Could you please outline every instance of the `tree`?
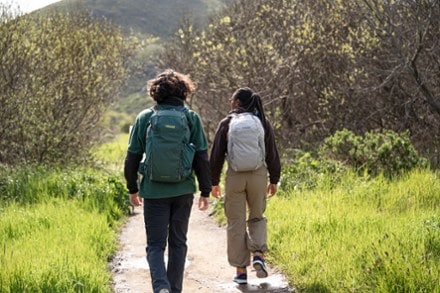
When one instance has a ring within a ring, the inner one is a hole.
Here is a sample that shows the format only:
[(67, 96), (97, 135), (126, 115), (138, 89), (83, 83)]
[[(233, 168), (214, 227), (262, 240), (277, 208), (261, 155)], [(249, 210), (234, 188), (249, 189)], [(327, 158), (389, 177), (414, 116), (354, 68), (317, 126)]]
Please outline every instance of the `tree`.
[(104, 21), (99, 21), (91, 17), (84, 11), (66, 14), (55, 11), (48, 15), (32, 14), (14, 18), (2, 17), (0, 24), (0, 99), (2, 106), (0, 113), (0, 162), (8, 164), (29, 163), (56, 163), (79, 162), (85, 160), (90, 149), (96, 142), (96, 134), (99, 133), (98, 124), (103, 112), (116, 95), (125, 77), (125, 65), (131, 51), (131, 45), (127, 44), (117, 28)]
[(383, 102), (380, 113), (393, 129), (397, 131), (410, 130), (412, 139), (415, 145), (431, 158), (432, 163), (440, 164), (440, 29), (440, 2), (435, 0), (392, 1), (364, 0), (359, 2), (359, 7), (365, 12), (364, 17), (369, 30), (374, 32), (379, 43), (372, 57), (361, 63), (372, 78), (364, 87), (368, 92), (381, 98)]
[(360, 0), (352, 1), (330, 0), (317, 1), (269, 0), (251, 1), (237, 0), (216, 16), (206, 30), (195, 33), (183, 28), (166, 54), (162, 66), (179, 66), (181, 71), (191, 73), (199, 86), (194, 102), (204, 118), (208, 133), (214, 132), (217, 123), (228, 111), (227, 99), (238, 86), (248, 86), (260, 92), (282, 145), (288, 148), (312, 148), (337, 131), (346, 128), (360, 135), (371, 130), (389, 129), (399, 132), (410, 130), (411, 138), (421, 153), (432, 157), (438, 156), (440, 147), (440, 116), (438, 112), (439, 94), (439, 62), (440, 2), (432, 0), (398, 1)]

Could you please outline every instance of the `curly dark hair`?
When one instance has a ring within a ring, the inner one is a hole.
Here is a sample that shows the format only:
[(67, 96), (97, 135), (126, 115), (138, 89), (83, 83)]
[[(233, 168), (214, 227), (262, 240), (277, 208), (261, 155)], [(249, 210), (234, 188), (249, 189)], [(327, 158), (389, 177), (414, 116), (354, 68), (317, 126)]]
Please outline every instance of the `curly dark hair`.
[(195, 90), (194, 84), (188, 75), (183, 74), (175, 71), (171, 69), (166, 69), (165, 71), (159, 74), (153, 79), (149, 80), (147, 83), (149, 90), (150, 95), (156, 102), (160, 102), (164, 100), (168, 97), (176, 97), (180, 98), (185, 101), (191, 97)]

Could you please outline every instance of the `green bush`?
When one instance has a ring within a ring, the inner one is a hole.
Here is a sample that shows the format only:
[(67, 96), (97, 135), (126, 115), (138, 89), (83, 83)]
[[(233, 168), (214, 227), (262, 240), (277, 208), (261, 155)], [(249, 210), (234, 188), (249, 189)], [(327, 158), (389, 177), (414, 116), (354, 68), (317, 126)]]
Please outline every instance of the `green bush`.
[(117, 95), (126, 77), (126, 64), (133, 51), (135, 40), (124, 38), (120, 31), (107, 21), (97, 21), (89, 13), (80, 10), (67, 14), (55, 11), (47, 14), (32, 14), (10, 19), (0, 14), (0, 92), (0, 162), (11, 165), (35, 163), (59, 163), (84, 162), (88, 157), (90, 150), (99, 141), (95, 138), (102, 130), (99, 123), (107, 108)]
[(337, 183), (340, 175), (346, 172), (347, 168), (342, 164), (337, 161), (325, 158), (326, 157), (318, 157), (310, 152), (306, 152), (299, 150), (294, 152), (293, 157), (286, 166), (283, 171), (280, 183), (281, 187), (284, 191), (295, 189), (311, 189), (316, 187), (320, 184), (324, 184), (330, 187)]
[(375, 176), (382, 174), (388, 178), (401, 174), (416, 167), (426, 167), (427, 160), (419, 156), (411, 143), (407, 132), (400, 134), (390, 131), (385, 131), (380, 133), (368, 132), (363, 136), (358, 136), (348, 130), (344, 129), (327, 138), (316, 153), (297, 150), (292, 154), (284, 168), (281, 180), (281, 188), (287, 191), (298, 189), (302, 190), (320, 187), (332, 189), (334, 185), (339, 183), (342, 175), (353, 170), (359, 175), (364, 176)]
[(382, 132), (368, 132), (363, 136), (358, 136), (348, 130), (337, 131), (333, 136), (327, 138), (319, 150), (319, 155), (323, 157), (337, 161), (355, 169), (357, 171), (362, 173), (366, 172), (370, 175), (374, 176), (383, 173), (385, 176), (390, 177), (400, 174), (404, 171), (410, 170), (416, 167), (427, 166), (427, 160), (419, 156), (416, 151), (409, 138), (409, 132), (404, 132), (399, 134), (389, 130), (385, 130)]

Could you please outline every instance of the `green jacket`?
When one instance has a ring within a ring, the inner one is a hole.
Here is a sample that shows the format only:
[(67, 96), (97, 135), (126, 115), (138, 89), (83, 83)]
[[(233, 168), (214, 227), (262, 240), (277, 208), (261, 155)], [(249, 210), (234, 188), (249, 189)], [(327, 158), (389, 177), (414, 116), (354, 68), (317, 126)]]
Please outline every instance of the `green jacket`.
[[(144, 198), (164, 198), (178, 196), (186, 194), (193, 194), (196, 190), (196, 185), (194, 171), (185, 181), (177, 183), (167, 183), (151, 181), (148, 178), (142, 177), (139, 188), (139, 195)], [(145, 154), (147, 129), (150, 117), (153, 113), (153, 109), (147, 109), (138, 114), (129, 137), (128, 152), (135, 154), (141, 155)], [(201, 120), (199, 116), (196, 112), (189, 110), (187, 116), (191, 134), (190, 138), (190, 142), (194, 144), (197, 152), (207, 152), (208, 144)], [(165, 104), (158, 105), (159, 109), (171, 109), (179, 107), (176, 106)]]

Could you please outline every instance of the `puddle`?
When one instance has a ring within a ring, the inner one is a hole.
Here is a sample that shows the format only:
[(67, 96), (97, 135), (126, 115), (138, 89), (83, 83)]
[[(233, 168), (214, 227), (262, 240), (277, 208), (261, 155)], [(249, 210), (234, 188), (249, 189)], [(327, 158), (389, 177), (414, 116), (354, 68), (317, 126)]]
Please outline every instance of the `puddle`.
[(226, 292), (239, 292), (268, 293), (289, 293), (296, 292), (292, 289), (290, 289), (286, 279), (282, 275), (278, 274), (273, 274), (268, 277), (263, 279), (253, 278), (249, 278), (249, 276), (252, 276), (252, 272), (248, 275), (248, 284), (242, 285), (238, 285), (231, 280), (231, 282), (227, 284), (223, 284), (219, 286), (219, 287)]

